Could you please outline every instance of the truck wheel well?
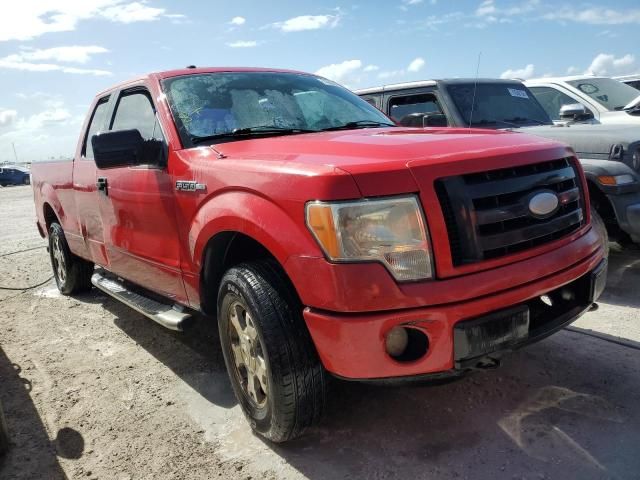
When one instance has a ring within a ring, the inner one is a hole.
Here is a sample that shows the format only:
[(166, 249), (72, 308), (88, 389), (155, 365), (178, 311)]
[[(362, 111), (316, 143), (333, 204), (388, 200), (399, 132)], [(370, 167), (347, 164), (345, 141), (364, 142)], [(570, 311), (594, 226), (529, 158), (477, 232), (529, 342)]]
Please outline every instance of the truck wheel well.
[(604, 221), (607, 230), (610, 235), (616, 235), (619, 230), (615, 213), (610, 201), (594, 182), (588, 181), (589, 194), (591, 206), (598, 212)]
[(235, 265), (260, 259), (272, 259), (279, 265), (277, 259), (261, 244), (252, 238), (241, 233), (229, 231), (219, 233), (209, 240), (204, 252), (202, 265), (200, 295), (202, 312), (211, 315), (215, 315), (217, 306), (217, 298), (220, 282), (225, 272)]
[(58, 221), (57, 215), (55, 213), (52, 207), (47, 203), (45, 203), (43, 209), (44, 218), (47, 232), (49, 231), (49, 228), (51, 224)]

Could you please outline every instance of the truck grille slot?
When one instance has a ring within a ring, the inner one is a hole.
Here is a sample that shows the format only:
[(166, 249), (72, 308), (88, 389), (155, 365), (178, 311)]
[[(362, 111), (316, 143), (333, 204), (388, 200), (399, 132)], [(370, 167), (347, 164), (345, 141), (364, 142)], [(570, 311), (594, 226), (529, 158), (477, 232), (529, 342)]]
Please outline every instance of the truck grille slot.
[[(435, 186), (445, 221), (454, 265), (458, 266), (501, 257), (545, 244), (565, 236), (579, 229), (584, 223), (584, 210), (582, 186), (571, 159), (564, 158), (541, 163), (444, 178), (437, 180)], [(529, 203), (532, 197), (543, 192), (556, 194), (559, 202), (559, 207), (545, 217), (537, 216), (531, 211)]]

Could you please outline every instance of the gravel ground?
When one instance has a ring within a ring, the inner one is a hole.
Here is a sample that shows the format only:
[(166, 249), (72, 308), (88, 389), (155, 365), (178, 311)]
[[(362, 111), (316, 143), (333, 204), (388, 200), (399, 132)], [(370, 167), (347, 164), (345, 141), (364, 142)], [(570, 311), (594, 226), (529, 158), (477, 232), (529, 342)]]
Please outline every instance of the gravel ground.
[[(0, 290), (0, 391), (13, 446), (0, 463), (0, 479), (75, 478), (129, 479), (183, 478), (270, 479), (489, 479), (640, 478), (640, 311), (640, 252), (612, 253), (608, 287), (599, 310), (588, 314), (567, 330), (505, 358), (501, 368), (468, 376), (461, 381), (440, 385), (387, 388), (335, 382), (327, 419), (303, 438), (285, 446), (271, 445), (252, 435), (234, 399), (225, 371), (214, 326), (204, 319), (185, 335), (169, 331), (96, 291), (76, 298), (60, 297), (52, 282), (25, 292)], [(29, 187), (0, 188), (0, 287), (24, 287), (45, 281), (51, 276), (47, 252), (35, 228), (32, 195)]]

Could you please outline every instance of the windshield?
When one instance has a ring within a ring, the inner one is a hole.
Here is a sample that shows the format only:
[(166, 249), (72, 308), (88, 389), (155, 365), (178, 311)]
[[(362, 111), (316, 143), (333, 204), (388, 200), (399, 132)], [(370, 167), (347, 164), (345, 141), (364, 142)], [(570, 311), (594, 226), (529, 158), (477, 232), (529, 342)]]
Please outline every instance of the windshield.
[(568, 81), (567, 83), (590, 97), (609, 110), (621, 110), (639, 96), (640, 92), (632, 87), (616, 80), (609, 78), (588, 78), (586, 79)]
[[(496, 128), (517, 127), (552, 124), (551, 120), (547, 114), (525, 86), (515, 83), (498, 83), (494, 84), (486, 83), (478, 83), (476, 88), (473, 82), (468, 84), (451, 84), (446, 87), (447, 91), (458, 110), (465, 124), (485, 128)], [(471, 117), (473, 109), (473, 120)]]
[(269, 72), (231, 72), (227, 73), (196, 74), (170, 78), (163, 81), (163, 89), (167, 95), (173, 116), (185, 146), (192, 146), (201, 139), (213, 136), (222, 141), (238, 140), (246, 137), (233, 134), (253, 134), (260, 135), (294, 133), (335, 129), (347, 126), (357, 128), (392, 125), (392, 121), (374, 107), (346, 89), (328, 80), (308, 74)]

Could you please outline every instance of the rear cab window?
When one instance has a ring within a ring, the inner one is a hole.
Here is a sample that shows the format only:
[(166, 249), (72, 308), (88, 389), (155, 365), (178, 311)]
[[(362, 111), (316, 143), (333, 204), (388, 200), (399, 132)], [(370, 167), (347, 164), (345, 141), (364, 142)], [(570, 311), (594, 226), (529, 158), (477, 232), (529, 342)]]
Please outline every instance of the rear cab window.
[(99, 100), (93, 112), (85, 137), (82, 152), (82, 156), (87, 159), (93, 159), (94, 155), (91, 140), (92, 136), (95, 135), (104, 129), (108, 109), (109, 95)]

